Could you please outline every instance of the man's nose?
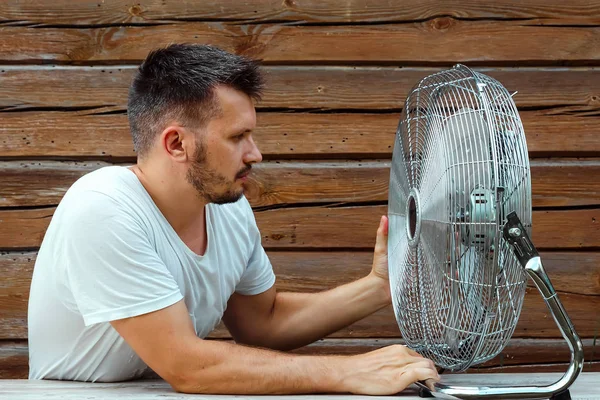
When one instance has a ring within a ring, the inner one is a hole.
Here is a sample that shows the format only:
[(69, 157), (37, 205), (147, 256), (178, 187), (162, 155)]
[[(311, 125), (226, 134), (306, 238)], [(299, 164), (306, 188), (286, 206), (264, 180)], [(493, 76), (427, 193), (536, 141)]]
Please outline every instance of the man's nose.
[(260, 151), (256, 145), (252, 137), (250, 135), (249, 140), (250, 148), (248, 152), (246, 153), (244, 161), (246, 163), (258, 163), (262, 161), (262, 155)]

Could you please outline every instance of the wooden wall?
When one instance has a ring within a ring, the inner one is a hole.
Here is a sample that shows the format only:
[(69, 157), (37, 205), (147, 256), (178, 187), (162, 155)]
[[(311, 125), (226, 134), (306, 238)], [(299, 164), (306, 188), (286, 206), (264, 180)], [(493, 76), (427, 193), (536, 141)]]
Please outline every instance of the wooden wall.
[[(600, 371), (600, 346), (595, 342), (600, 328), (600, 60), (600, 0), (497, 0), (488, 2), (447, 0), (399, 1), (375, 0), (332, 0), (194, 1), (148, 0), (135, 3), (120, 0), (7, 0), (0, 2), (0, 268), (0, 378), (27, 376), (27, 298), (36, 252), (54, 210), (66, 189), (80, 176), (101, 166), (135, 161), (126, 119), (126, 92), (134, 70), (151, 48), (173, 42), (209, 43), (263, 60), (269, 85), (259, 111), (256, 140), (266, 157), (249, 186), (248, 194), (282, 290), (322, 290), (360, 277), (368, 272), (379, 215), (386, 212), (387, 189), (394, 133), (406, 93), (420, 78), (460, 61), (500, 80), (515, 96), (526, 130), (532, 166), (534, 242), (542, 251), (543, 261), (584, 343), (587, 371)], [(476, 371), (563, 371), (570, 354), (536, 289), (529, 288), (515, 337), (502, 354)], [(392, 311), (388, 308), (301, 351), (354, 353), (399, 342), (399, 333)], [(230, 335), (221, 326), (211, 337), (225, 339)]]

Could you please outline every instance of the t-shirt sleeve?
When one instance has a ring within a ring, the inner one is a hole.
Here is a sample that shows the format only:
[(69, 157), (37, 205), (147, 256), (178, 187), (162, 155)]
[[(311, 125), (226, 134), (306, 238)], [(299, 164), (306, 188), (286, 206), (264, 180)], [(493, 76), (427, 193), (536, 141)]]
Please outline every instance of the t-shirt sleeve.
[(249, 203), (243, 198), (245, 212), (248, 218), (248, 229), (251, 248), (251, 254), (246, 269), (243, 274), (240, 281), (236, 287), (236, 292), (243, 295), (254, 295), (262, 293), (271, 288), (274, 284), (276, 279), (269, 259), (262, 245), (260, 233), (255, 220), (253, 212)]
[(77, 306), (82, 315), (86, 326), (97, 323), (121, 319), (149, 313), (170, 306), (183, 298), (179, 287), (151, 244), (147, 230), (140, 218), (133, 213), (126, 205), (120, 204), (111, 197), (103, 193), (88, 191), (81, 194), (75, 209), (64, 223), (63, 229), (68, 229), (63, 247), (65, 252), (66, 268), (68, 282)]

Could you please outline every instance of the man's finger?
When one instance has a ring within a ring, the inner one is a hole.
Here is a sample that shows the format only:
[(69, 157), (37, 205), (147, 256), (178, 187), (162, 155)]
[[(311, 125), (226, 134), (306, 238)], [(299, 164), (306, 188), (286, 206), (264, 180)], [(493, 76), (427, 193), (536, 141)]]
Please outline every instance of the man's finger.
[(438, 378), (439, 378), (439, 375), (435, 367), (435, 366), (431, 360), (423, 358), (413, 358), (411, 361), (412, 364), (411, 367), (416, 368), (427, 368), (433, 371), (434, 376)]
[(381, 216), (380, 223), (377, 232), (375, 251), (386, 253), (387, 251), (388, 224), (388, 218), (385, 216)]
[(406, 347), (406, 350), (408, 354), (414, 357), (425, 358), (422, 355), (417, 352), (413, 350), (408, 347)]
[(378, 233), (379, 235), (380, 231), (383, 236), (387, 236), (388, 234), (388, 219), (385, 215), (380, 218), (380, 223), (378, 231)]
[(418, 381), (425, 381), (429, 379), (437, 382), (440, 379), (435, 375), (435, 371), (433, 371), (429, 368), (412, 368), (411, 370), (401, 375), (399, 381), (400, 385), (402, 386), (402, 390), (412, 384)]

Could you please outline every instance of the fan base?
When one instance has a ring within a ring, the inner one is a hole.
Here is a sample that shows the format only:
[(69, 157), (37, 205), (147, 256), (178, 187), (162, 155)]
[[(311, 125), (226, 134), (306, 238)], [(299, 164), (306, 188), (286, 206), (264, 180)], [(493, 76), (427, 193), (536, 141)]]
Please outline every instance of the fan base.
[(551, 397), (550, 396), (550, 400), (571, 400), (571, 398), (569, 390), (565, 390), (565, 391), (557, 393)]
[[(569, 390), (567, 388), (567, 390), (557, 393), (552, 396), (551, 396), (549, 400), (572, 400), (570, 394)], [(435, 398), (435, 397), (431, 392), (431, 391), (422, 387), (419, 387), (419, 391), (418, 393), (419, 397), (424, 398)]]

